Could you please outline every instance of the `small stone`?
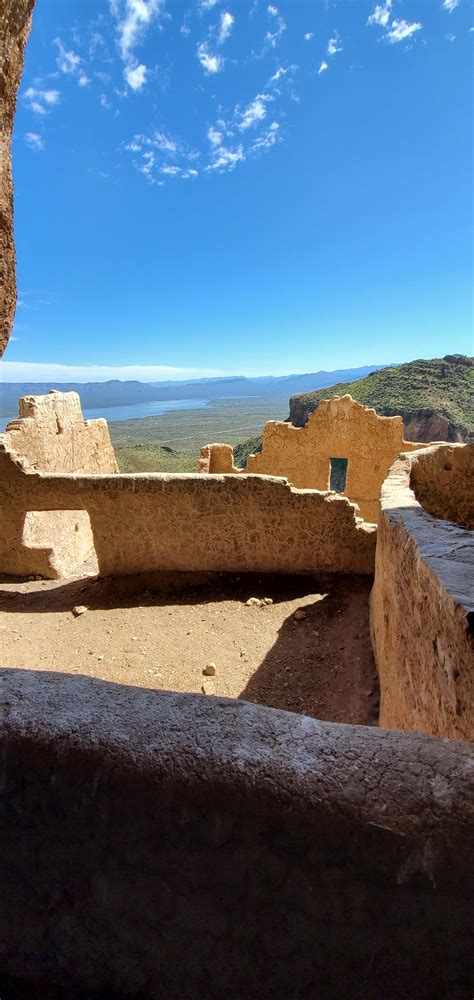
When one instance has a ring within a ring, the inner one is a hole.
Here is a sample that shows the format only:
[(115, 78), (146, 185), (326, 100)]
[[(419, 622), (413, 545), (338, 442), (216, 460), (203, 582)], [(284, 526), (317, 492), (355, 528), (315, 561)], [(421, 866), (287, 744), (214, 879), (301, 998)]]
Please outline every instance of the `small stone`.
[(273, 603), (273, 599), (269, 597), (267, 597), (263, 599), (263, 603), (266, 605), (272, 605)]
[(206, 680), (202, 685), (201, 689), (203, 694), (210, 695), (215, 695), (215, 684), (213, 680)]
[(216, 672), (216, 666), (214, 662), (210, 662), (204, 667), (203, 672), (204, 676), (209, 676), (211, 677), (215, 676)]
[(102, 661), (104, 658), (104, 656), (102, 655), (100, 655), (96, 658), (100, 661)]
[(301, 621), (307, 618), (306, 612), (301, 609), (297, 609), (294, 613), (293, 617), (298, 621)]
[(77, 605), (72, 608), (72, 614), (76, 617), (77, 617), (83, 614), (88, 611), (88, 607), (84, 605)]
[(259, 598), (255, 597), (250, 597), (246, 602), (246, 606), (256, 606), (260, 607), (262, 605), (262, 601)]

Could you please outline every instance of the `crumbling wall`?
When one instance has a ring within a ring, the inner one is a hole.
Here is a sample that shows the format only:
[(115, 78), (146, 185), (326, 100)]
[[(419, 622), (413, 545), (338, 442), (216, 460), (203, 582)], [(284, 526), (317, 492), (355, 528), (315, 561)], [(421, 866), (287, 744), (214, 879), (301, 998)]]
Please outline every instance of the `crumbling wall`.
[(225, 444), (209, 444), (201, 448), (200, 454), (199, 467), (199, 473), (212, 474), (238, 473), (242, 471), (234, 465), (234, 459), (232, 446)]
[(474, 444), (467, 444), (461, 448), (445, 447), (427, 450), (420, 453), (417, 461), (411, 464), (410, 483), (416, 497), (423, 508), (435, 518), (452, 521), (470, 529), (474, 529)]
[(0, 7), (0, 356), (4, 353), (13, 324), (16, 302), (15, 251), (13, 228), (13, 189), (11, 159), (11, 143), (17, 91), (19, 86), (23, 65), (24, 50), (30, 29), (34, 0), (2, 0)]
[[(118, 468), (105, 419), (84, 421), (79, 396), (76, 392), (61, 393), (53, 390), (49, 395), (23, 397), (19, 402), (19, 419), (10, 422), (0, 439), (6, 451), (19, 458), (25, 471), (80, 473), (116, 473)], [(12, 510), (9, 518), (6, 508), (0, 516), (4, 527), (5, 543), (10, 546), (10, 555), (7, 559), (3, 571), (25, 575), (36, 574), (53, 578), (71, 575), (85, 568), (89, 572), (97, 572), (97, 563), (89, 517), (85, 510), (56, 510), (40, 511), (30, 508), (26, 510)]]
[(56, 984), (77, 994), (186, 1000), (274, 998), (377, 1000), (463, 998), (473, 995), (473, 882), (474, 760), (468, 745), (356, 726), (331, 724), (243, 702), (144, 690), (87, 678), (3, 670), (0, 679), (3, 808), (0, 813), (0, 961), (2, 973), (24, 980), (24, 996)]
[[(450, 738), (474, 739), (474, 654), (473, 643), (474, 599), (472, 584), (474, 577), (474, 537), (470, 531), (450, 521), (436, 519), (423, 509), (411, 487), (415, 483), (418, 496), (429, 497), (435, 471), (446, 472), (440, 488), (444, 489), (449, 464), (461, 491), (460, 501), (464, 496), (464, 476), (472, 469), (473, 451), (468, 445), (435, 445), (412, 455), (402, 455), (395, 463), (382, 489), (382, 512), (378, 530), (375, 579), (371, 599), (371, 622), (372, 642), (379, 675), (381, 694), (380, 723), (383, 727), (416, 730)], [(455, 508), (454, 493), (446, 488), (447, 501)], [(432, 497), (434, 508), (439, 509), (439, 487)]]
[[(400, 452), (413, 450), (423, 446), (403, 440), (403, 423), (401, 417), (381, 417), (376, 412), (353, 400), (350, 395), (320, 401), (317, 410), (310, 414), (307, 424), (302, 429), (281, 421), (270, 421), (265, 424), (262, 451), (258, 454), (249, 456), (245, 472), (287, 477), (294, 486), (303, 489), (328, 490), (331, 458), (348, 458), (346, 486), (343, 493), (359, 506), (360, 516), (369, 522), (377, 523), (381, 487), (391, 465)], [(211, 452), (208, 469), (201, 465), (201, 471), (220, 471), (221, 449), (229, 446), (207, 445)], [(233, 453), (225, 454), (225, 461), (233, 467)], [(224, 470), (239, 472), (235, 467)]]
[[(345, 498), (332, 494), (295, 490), (284, 480), (262, 477), (138, 474), (121, 475), (67, 476), (30, 473), (4, 449), (0, 454), (1, 500), (5, 529), (26, 510), (86, 510), (90, 518), (99, 568), (102, 575), (117, 575), (162, 570), (203, 571), (257, 571), (301, 573), (319, 571), (373, 573), (376, 529), (356, 519), (354, 506)], [(21, 573), (22, 558), (4, 530), (2, 543), (0, 531), (0, 561), (4, 572)]]

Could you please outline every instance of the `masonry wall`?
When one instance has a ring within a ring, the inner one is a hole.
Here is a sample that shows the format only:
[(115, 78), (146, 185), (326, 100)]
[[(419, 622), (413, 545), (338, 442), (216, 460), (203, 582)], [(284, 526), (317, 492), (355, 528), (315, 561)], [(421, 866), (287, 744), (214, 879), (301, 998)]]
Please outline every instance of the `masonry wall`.
[(402, 417), (379, 417), (375, 410), (367, 408), (347, 395), (320, 402), (316, 410), (310, 414), (307, 424), (301, 428), (279, 421), (270, 421), (265, 424), (262, 453), (249, 456), (246, 472), (284, 476), (298, 488), (325, 490), (329, 489), (330, 458), (348, 458), (345, 495), (358, 504), (360, 515), (367, 521), (376, 523), (378, 519), (380, 491), (389, 469), (399, 452), (417, 449), (420, 445), (404, 441)]
[[(76, 392), (64, 393), (53, 391), (47, 395), (25, 397), (19, 400), (19, 419), (10, 422), (0, 439), (6, 451), (21, 458), (23, 471), (81, 473), (116, 473), (118, 468), (105, 419), (84, 421), (79, 396)], [(77, 573), (97, 571), (97, 563), (89, 517), (85, 510), (66, 511), (56, 510), (41, 512), (34, 509), (14, 508), (0, 514), (0, 521), (4, 528), (4, 544), (10, 552), (4, 553), (4, 571), (23, 575), (36, 574), (55, 579)]]
[(83, 997), (98, 989), (104, 997), (133, 996), (179, 1000), (287, 998), (373, 1000), (464, 998), (473, 994), (473, 756), (466, 744), (449, 744), (416, 735), (330, 724), (242, 702), (143, 690), (82, 678), (6, 670), (1, 674), (3, 790), (0, 817), (0, 963), (2, 972), (44, 989), (54, 983)]
[(436, 469), (444, 470), (445, 477), (451, 474), (445, 467), (450, 466), (453, 477), (451, 489), (443, 489), (443, 478), (437, 493), (433, 494), (433, 506), (439, 509), (440, 488), (453, 508), (457, 507), (454, 495), (456, 482), (459, 486), (461, 509), (465, 490), (465, 475), (472, 474), (473, 452), (469, 445), (432, 446), (412, 455), (402, 455), (392, 468), (382, 490), (382, 514), (378, 529), (375, 577), (371, 600), (371, 631), (381, 690), (380, 724), (385, 727), (416, 730), (449, 738), (474, 739), (474, 597), (472, 584), (474, 579), (474, 539), (472, 532), (448, 520), (435, 518), (422, 507), (411, 487), (416, 484), (418, 495), (431, 496), (430, 487)]
[(293, 489), (286, 481), (262, 477), (138, 474), (129, 475), (67, 476), (30, 473), (4, 449), (0, 454), (0, 471), (2, 511), (4, 529), (0, 563), (8, 573), (22, 573), (22, 555), (11, 541), (17, 537), (17, 524), (25, 510), (85, 510), (89, 514), (100, 574), (120, 575), (154, 570), (308, 572), (322, 570), (345, 573), (372, 573), (374, 568), (375, 528), (356, 519), (354, 508), (346, 498)]

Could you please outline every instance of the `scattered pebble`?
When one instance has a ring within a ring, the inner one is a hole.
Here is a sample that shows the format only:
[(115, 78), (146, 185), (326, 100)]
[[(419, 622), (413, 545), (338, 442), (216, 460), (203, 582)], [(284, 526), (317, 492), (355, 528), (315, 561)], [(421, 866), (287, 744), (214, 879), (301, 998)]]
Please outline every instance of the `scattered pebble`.
[(77, 605), (72, 608), (72, 614), (76, 617), (77, 617), (83, 614), (88, 611), (88, 607), (84, 605)]
[(216, 672), (216, 666), (214, 662), (210, 662), (204, 667), (203, 672), (203, 675), (211, 677), (215, 676)]
[(203, 694), (210, 695), (215, 695), (215, 684), (213, 680), (206, 680), (202, 685), (201, 689)]
[(293, 617), (298, 621), (305, 620), (307, 617), (306, 612), (301, 609), (297, 609), (294, 613)]
[(273, 603), (273, 599), (269, 597), (267, 597), (263, 599), (263, 604), (268, 605), (272, 605)]
[(247, 607), (248, 606), (258, 606), (258, 607), (262, 606), (262, 602), (259, 598), (255, 597), (251, 597), (245, 602)]

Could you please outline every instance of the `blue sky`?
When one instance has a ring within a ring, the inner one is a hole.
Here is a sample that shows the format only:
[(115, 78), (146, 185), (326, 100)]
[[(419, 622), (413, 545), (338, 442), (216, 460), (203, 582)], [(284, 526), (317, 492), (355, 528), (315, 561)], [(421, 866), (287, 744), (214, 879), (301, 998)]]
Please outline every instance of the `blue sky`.
[(471, 57), (473, 40), (469, 0), (290, 0), (276, 4), (253, 0), (88, 0), (37, 0), (16, 115), (13, 148), (19, 298), (14, 333), (3, 363), (3, 378), (195, 377), (212, 373), (281, 374), (405, 360), (471, 351)]

